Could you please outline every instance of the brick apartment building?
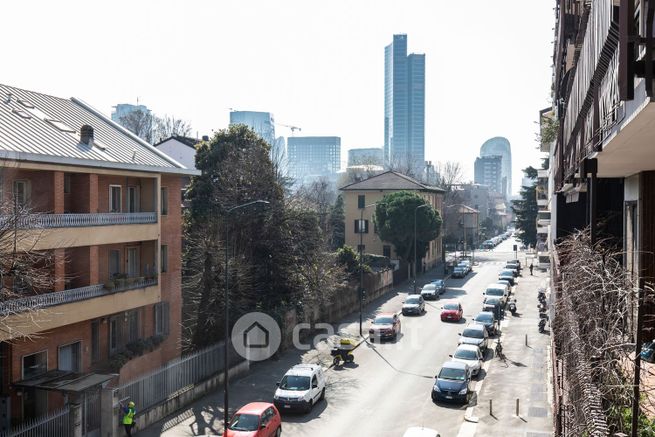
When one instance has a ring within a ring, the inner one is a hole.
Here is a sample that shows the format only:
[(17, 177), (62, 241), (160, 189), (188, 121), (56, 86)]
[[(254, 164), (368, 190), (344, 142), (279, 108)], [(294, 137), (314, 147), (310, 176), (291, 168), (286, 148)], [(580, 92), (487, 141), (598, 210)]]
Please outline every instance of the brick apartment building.
[[(116, 373), (111, 382), (123, 382), (151, 370), (180, 355), (181, 326), (181, 191), (183, 178), (195, 173), (127, 131), (85, 103), (75, 98), (63, 99), (0, 84), (0, 196), (30, 209), (23, 235), (32, 235), (33, 249), (51, 253), (54, 284), (51, 290), (29, 291), (30, 296), (0, 302), (4, 330), (0, 329), (0, 404), (13, 423), (41, 415), (64, 404), (71, 394), (96, 388)], [(39, 312), (23, 311), (26, 306), (38, 306)], [(0, 426), (7, 427), (7, 419)]]

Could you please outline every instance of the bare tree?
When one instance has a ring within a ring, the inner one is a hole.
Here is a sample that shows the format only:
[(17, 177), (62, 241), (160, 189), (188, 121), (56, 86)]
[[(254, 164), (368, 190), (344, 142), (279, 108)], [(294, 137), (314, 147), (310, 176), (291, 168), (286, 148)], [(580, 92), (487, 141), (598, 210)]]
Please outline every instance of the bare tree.
[(119, 118), (119, 124), (145, 141), (152, 144), (153, 137), (154, 117), (150, 111), (144, 111), (137, 109)]
[(154, 130), (153, 139), (157, 142), (164, 140), (173, 136), (186, 136), (190, 135), (192, 129), (190, 123), (184, 120), (178, 119), (173, 116), (164, 115), (163, 117), (154, 117)]
[(319, 224), (324, 233), (328, 233), (328, 217), (332, 207), (336, 201), (337, 195), (334, 185), (326, 178), (320, 178), (308, 184), (303, 185), (290, 197), (290, 205), (315, 211), (318, 215), (319, 219)]

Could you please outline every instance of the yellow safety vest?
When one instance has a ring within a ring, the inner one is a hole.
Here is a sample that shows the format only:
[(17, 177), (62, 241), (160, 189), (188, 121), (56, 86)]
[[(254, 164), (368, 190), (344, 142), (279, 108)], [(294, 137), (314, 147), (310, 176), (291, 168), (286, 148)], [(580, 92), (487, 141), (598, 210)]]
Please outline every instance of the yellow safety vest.
[(129, 425), (133, 424), (133, 419), (135, 415), (135, 409), (131, 407), (129, 407), (127, 412), (123, 417), (123, 424), (125, 425)]

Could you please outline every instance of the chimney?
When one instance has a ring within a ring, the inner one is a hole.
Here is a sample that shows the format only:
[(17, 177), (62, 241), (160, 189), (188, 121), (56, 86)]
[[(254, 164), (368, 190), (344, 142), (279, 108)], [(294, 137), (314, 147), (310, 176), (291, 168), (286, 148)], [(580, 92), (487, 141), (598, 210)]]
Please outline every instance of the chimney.
[(93, 145), (94, 131), (92, 126), (88, 125), (84, 125), (81, 127), (80, 134), (80, 142), (84, 144), (92, 146)]

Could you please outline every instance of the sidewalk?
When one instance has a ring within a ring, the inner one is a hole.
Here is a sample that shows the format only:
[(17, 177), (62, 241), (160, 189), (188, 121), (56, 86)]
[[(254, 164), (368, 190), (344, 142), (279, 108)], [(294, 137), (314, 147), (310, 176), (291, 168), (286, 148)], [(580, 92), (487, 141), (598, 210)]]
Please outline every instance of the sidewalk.
[[(472, 409), (469, 420), (476, 421), (475, 436), (532, 437), (541, 437), (552, 436), (553, 429), (550, 348), (550, 333), (548, 323), (544, 334), (540, 334), (538, 330), (537, 288), (546, 285), (548, 273), (534, 269), (534, 276), (530, 276), (529, 269), (525, 265), (513, 296), (517, 301), (517, 315), (513, 316), (507, 311), (505, 319), (501, 322), (503, 351), (507, 358), (506, 363), (495, 357), (491, 360), (475, 405)], [(516, 415), (516, 404), (519, 399), (519, 416)], [(492, 411), (490, 414), (490, 401), (492, 401)], [(526, 333), (528, 342), (526, 347)]]

